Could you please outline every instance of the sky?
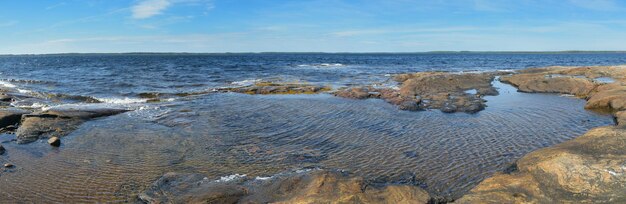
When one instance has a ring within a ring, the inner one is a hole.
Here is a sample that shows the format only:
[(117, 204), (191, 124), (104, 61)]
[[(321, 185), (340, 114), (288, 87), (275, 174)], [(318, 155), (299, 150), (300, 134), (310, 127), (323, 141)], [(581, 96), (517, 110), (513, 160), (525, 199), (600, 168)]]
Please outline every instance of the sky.
[(0, 54), (90, 53), (145, 52), (413, 52), (436, 51), (505, 51), (626, 50), (626, 0), (58, 0), (0, 0)]

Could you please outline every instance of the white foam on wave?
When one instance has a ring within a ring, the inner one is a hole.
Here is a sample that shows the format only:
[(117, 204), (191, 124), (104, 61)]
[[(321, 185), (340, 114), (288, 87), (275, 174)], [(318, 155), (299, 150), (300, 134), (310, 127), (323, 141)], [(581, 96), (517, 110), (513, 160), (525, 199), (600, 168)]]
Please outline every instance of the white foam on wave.
[(503, 72), (508, 72), (512, 73), (517, 72), (515, 70), (511, 69), (501, 69), (496, 71)]
[(254, 179), (256, 180), (260, 180), (263, 181), (272, 179), (274, 177), (264, 177), (258, 176)]
[(23, 89), (17, 89), (19, 93), (32, 93), (32, 91)]
[(248, 80), (236, 81), (231, 83), (232, 85), (243, 86), (250, 86), (255, 84), (256, 83), (261, 81), (261, 79), (246, 79)]
[(143, 103), (147, 102), (147, 99), (131, 98), (126, 97), (124, 98), (96, 98), (96, 99), (105, 103), (118, 104), (130, 104), (139, 103)]
[(321, 63), (319, 64), (303, 64), (297, 66), (299, 67), (342, 67), (346, 65), (339, 63)]
[(234, 174), (232, 175), (220, 177), (221, 178), (215, 181), (218, 182), (227, 182), (232, 181), (237, 179), (241, 179), (247, 177), (247, 175), (245, 174)]
[(8, 88), (16, 88), (16, 85), (10, 83), (6, 81), (0, 80), (0, 85)]
[(48, 107), (48, 105), (47, 104), (39, 103), (34, 103), (26, 105), (25, 105), (14, 103), (9, 104), (14, 107), (21, 108), (38, 109), (43, 109)]

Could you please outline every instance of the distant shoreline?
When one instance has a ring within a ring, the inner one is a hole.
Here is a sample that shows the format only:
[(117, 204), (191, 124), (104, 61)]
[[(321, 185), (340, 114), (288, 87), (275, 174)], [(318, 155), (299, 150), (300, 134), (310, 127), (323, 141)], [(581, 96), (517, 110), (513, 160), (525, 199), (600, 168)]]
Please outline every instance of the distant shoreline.
[(276, 54), (326, 54), (330, 55), (335, 54), (352, 54), (356, 55), (375, 54), (445, 54), (626, 54), (626, 51), (580, 51), (574, 50), (572, 51), (438, 51), (416, 52), (208, 52), (204, 53), (192, 52), (133, 52), (111, 53), (59, 53), (37, 54), (0, 54), (0, 57), (11, 56), (56, 56), (79, 55), (236, 55), (247, 54), (251, 55)]

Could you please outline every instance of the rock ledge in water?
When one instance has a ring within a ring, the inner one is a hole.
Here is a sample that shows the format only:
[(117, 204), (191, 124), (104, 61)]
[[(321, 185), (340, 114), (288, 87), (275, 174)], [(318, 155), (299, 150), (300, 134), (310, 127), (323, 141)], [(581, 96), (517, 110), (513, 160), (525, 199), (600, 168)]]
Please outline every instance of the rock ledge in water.
[(66, 135), (78, 128), (79, 125), (91, 119), (101, 117), (114, 115), (129, 111), (125, 109), (86, 107), (73, 108), (63, 107), (59, 107), (31, 114), (23, 115), (21, 124), (16, 132), (17, 142), (22, 144), (32, 142), (42, 138), (54, 137), (61, 137)]
[(30, 112), (25, 110), (14, 108), (8, 108), (6, 109), (0, 109), (0, 130), (8, 128), (11, 126), (18, 125), (20, 122), (23, 114), (24, 115), (30, 113)]
[[(516, 164), (518, 170), (508, 173), (500, 173), (483, 181), (455, 203), (626, 203), (626, 146), (626, 130), (623, 125), (626, 120), (624, 101), (626, 97), (624, 82), (626, 67), (577, 67), (573, 68), (557, 67), (544, 68), (523, 70), (518, 74), (505, 78), (506, 81), (520, 87), (526, 87), (534, 92), (552, 92), (575, 94), (588, 99), (586, 108), (608, 110), (613, 112), (617, 122), (617, 126), (609, 126), (592, 129), (582, 136), (557, 145), (532, 152), (520, 159)], [(606, 84), (596, 83), (591, 80), (568, 76), (560, 87), (561, 81), (543, 82), (535, 78), (539, 76), (543, 77), (547, 74), (575, 75), (593, 78), (609, 76), (617, 80), (612, 83)], [(593, 87), (589, 88), (592, 81)]]
[(210, 180), (199, 174), (184, 174), (168, 173), (159, 179), (145, 192), (139, 195), (140, 200), (147, 203), (407, 203), (428, 203), (429, 195), (419, 187), (406, 185), (393, 185), (380, 188), (376, 188), (366, 185), (362, 178), (350, 177), (340, 172), (320, 170), (313, 170), (308, 172), (295, 172), (277, 175), (267, 178), (250, 179), (245, 177), (239, 176), (224, 177), (218, 180)]
[(232, 92), (250, 94), (260, 94), (264, 95), (277, 94), (315, 94), (320, 93), (331, 90), (329, 87), (314, 85), (295, 83), (284, 83), (262, 82), (258, 82), (253, 85), (249, 86), (233, 88), (225, 88), (217, 90), (219, 92)]
[(400, 87), (396, 89), (390, 88), (375, 88), (371, 86), (359, 87), (351, 87), (340, 89), (334, 93), (335, 96), (354, 99), (379, 98), (397, 106), (403, 110), (408, 110), (437, 109), (447, 113), (460, 112), (475, 113), (484, 109), (486, 100), (482, 99), (482, 96), (489, 95), (498, 95), (497, 91), (491, 84), (497, 74), (503, 74), (499, 72), (475, 73), (425, 72), (395, 75), (394, 80), (400, 83)]

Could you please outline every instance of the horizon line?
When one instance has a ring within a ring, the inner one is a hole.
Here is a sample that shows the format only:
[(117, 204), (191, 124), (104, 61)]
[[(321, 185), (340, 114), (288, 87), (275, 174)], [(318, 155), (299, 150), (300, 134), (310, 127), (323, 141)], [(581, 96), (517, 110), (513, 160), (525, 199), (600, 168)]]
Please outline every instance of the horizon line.
[(573, 53), (626, 53), (626, 50), (595, 50), (597, 51), (589, 50), (563, 50), (561, 51), (427, 51), (405, 52), (305, 52), (307, 51), (289, 52), (266, 51), (260, 52), (76, 52), (54, 53), (26, 54), (22, 53), (18, 54), (0, 54), (0, 56), (25, 56), (48, 55), (125, 55), (123, 54), (129, 55), (152, 54), (156, 55), (163, 54), (178, 54), (201, 55), (235, 54), (443, 54), (466, 53), (491, 53), (496, 54), (500, 53), (521, 54), (540, 54), (544, 53), (547, 54), (552, 53), (557, 54), (564, 53), (562, 54)]

